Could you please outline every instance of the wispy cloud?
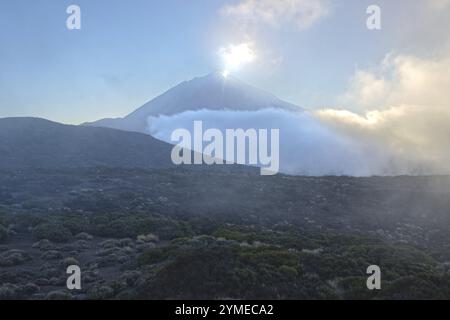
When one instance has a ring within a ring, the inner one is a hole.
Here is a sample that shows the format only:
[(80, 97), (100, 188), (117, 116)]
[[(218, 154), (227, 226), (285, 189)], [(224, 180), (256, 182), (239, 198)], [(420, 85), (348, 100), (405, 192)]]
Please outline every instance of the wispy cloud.
[(443, 9), (450, 5), (450, 0), (426, 0), (426, 1), (432, 8), (437, 9)]
[(361, 144), (358, 139), (341, 134), (323, 124), (313, 116), (306, 112), (293, 113), (277, 109), (265, 109), (256, 111), (234, 111), (230, 110), (216, 111), (210, 110), (188, 111), (171, 116), (149, 117), (148, 122), (148, 132), (155, 137), (164, 141), (171, 143), (170, 137), (172, 132), (177, 129), (182, 128), (190, 131), (193, 137), (193, 122), (202, 120), (204, 130), (213, 128), (219, 130), (224, 134), (226, 129), (279, 129), (280, 135), (280, 170), (285, 173), (309, 175), (367, 175), (389, 173), (389, 160), (387, 155), (380, 153), (376, 146)]
[(244, 27), (253, 27), (263, 25), (278, 28), (285, 26), (293, 27), (299, 30), (307, 29), (325, 17), (330, 13), (330, 5), (328, 0), (243, 0), (235, 5), (227, 5), (222, 8), (222, 14), (238, 23)]

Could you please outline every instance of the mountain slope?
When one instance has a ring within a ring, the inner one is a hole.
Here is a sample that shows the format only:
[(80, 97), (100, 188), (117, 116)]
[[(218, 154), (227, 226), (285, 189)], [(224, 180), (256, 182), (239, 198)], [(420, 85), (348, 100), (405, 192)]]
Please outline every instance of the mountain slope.
[(148, 118), (163, 115), (172, 115), (186, 111), (193, 111), (202, 109), (217, 110), (255, 111), (269, 108), (296, 111), (302, 110), (300, 107), (283, 101), (269, 93), (246, 84), (232, 77), (223, 77), (220, 73), (216, 72), (203, 77), (195, 78), (189, 81), (185, 81), (152, 100), (124, 118), (110, 119), (104, 119), (91, 123), (86, 123), (85, 125), (101, 127), (107, 127), (131, 131), (146, 132), (147, 122)]
[(42, 119), (32, 118), (2, 118), (0, 122), (0, 169), (4, 170), (30, 168), (83, 167), (92, 167), (101, 166), (131, 168), (135, 167), (146, 168), (161, 168), (173, 166), (170, 158), (171, 146), (147, 135), (104, 128), (100, 128), (65, 125)]

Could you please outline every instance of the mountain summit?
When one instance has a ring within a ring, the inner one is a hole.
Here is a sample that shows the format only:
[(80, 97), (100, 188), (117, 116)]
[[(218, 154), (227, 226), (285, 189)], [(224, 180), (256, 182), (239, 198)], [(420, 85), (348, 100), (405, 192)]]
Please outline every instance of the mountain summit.
[(247, 84), (231, 76), (224, 77), (221, 72), (215, 72), (203, 77), (198, 77), (191, 80), (183, 82), (167, 91), (144, 105), (124, 118), (108, 119), (104, 119), (94, 122), (84, 124), (90, 126), (107, 127), (129, 131), (145, 132), (148, 118), (163, 115), (172, 115), (188, 111), (194, 111), (203, 109), (214, 110), (253, 111), (272, 108), (275, 109), (281, 109), (289, 111), (297, 111), (302, 110), (300, 107), (281, 100), (275, 96), (267, 92)]

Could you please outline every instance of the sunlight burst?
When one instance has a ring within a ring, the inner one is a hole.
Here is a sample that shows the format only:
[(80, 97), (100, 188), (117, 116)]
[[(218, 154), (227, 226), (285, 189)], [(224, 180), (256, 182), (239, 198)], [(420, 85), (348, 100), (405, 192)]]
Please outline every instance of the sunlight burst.
[(255, 60), (256, 56), (252, 48), (251, 49), (251, 44), (247, 43), (243, 43), (238, 45), (232, 45), (232, 44), (225, 48), (220, 48), (220, 54), (223, 60), (225, 67), (225, 71), (223, 72), (223, 76), (226, 77), (229, 75), (230, 71), (235, 71), (244, 65), (252, 62)]

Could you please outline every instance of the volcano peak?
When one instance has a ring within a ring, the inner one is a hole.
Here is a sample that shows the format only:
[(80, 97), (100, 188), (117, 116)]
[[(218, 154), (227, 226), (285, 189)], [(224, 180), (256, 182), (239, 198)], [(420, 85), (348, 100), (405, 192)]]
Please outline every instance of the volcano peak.
[(124, 118), (112, 119), (105, 119), (85, 125), (116, 128), (129, 131), (146, 132), (148, 117), (169, 116), (189, 111), (208, 110), (256, 111), (266, 109), (280, 109), (288, 111), (302, 111), (300, 107), (286, 102), (267, 92), (247, 84), (231, 75), (224, 77), (221, 71), (214, 71), (204, 76), (195, 78), (181, 83), (145, 104), (141, 107)]

